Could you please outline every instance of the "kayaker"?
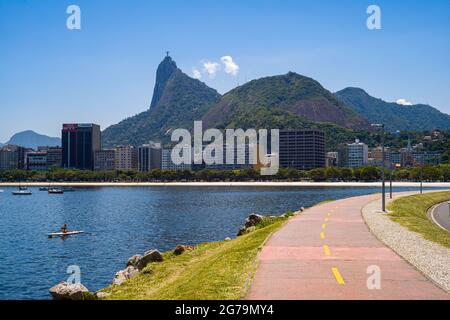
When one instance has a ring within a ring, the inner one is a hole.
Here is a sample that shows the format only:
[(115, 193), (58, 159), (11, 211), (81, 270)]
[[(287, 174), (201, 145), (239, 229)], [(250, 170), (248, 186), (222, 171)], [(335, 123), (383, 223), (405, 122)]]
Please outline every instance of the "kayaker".
[(67, 233), (68, 231), (67, 224), (64, 224), (60, 229), (61, 232), (63, 233)]

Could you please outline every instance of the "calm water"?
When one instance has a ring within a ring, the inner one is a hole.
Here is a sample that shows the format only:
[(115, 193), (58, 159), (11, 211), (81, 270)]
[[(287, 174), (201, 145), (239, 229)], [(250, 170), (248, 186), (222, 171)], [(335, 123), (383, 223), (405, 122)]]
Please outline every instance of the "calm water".
[[(115, 272), (123, 268), (127, 258), (134, 254), (155, 248), (165, 252), (178, 244), (193, 244), (233, 237), (248, 214), (254, 212), (262, 214), (280, 214), (288, 210), (297, 210), (302, 206), (307, 207), (322, 201), (378, 192), (377, 188), (306, 188), (219, 187), (213, 188), (173, 187), (111, 188), (82, 188), (62, 195), (50, 195), (32, 187), (33, 196), (12, 196), (12, 188), (2, 188), (5, 192), (0, 194), (0, 299), (49, 299), (48, 289), (60, 281), (67, 279), (66, 268), (70, 265), (81, 266), (81, 282), (93, 291), (111, 284)], [(47, 233), (58, 230), (63, 223), (68, 223), (70, 229), (83, 230), (90, 233), (71, 237), (65, 240), (47, 238)], [(399, 188), (395, 190), (412, 190), (412, 188)]]

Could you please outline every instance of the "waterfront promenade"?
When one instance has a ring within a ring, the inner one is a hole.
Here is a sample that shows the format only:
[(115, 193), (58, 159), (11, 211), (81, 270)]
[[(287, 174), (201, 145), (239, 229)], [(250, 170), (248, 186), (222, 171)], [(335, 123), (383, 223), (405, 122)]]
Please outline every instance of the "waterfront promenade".
[(258, 269), (247, 297), (249, 299), (383, 299), (449, 299), (450, 295), (425, 277), (424, 275), (382, 243), (370, 232), (361, 215), (362, 208), (380, 198), (380, 195), (368, 195), (325, 203), (308, 209), (301, 215), (294, 217), (280, 230), (271, 237), (260, 253)]

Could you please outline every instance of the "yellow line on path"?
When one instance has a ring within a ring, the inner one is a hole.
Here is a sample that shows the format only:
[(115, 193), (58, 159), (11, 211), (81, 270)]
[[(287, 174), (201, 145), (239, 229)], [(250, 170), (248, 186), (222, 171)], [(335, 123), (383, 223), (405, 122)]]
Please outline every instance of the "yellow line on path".
[(335, 276), (337, 282), (341, 285), (345, 285), (345, 282), (338, 269), (339, 268), (333, 267), (332, 266), (332, 271), (334, 276)]
[(326, 228), (326, 224), (324, 224), (326, 223), (322, 224), (322, 229), (324, 230)]
[(330, 249), (328, 245), (324, 245), (323, 247), (325, 255), (328, 256), (332, 255), (331, 254), (331, 253)]
[(321, 232), (320, 235), (321, 239), (324, 239), (325, 237), (325, 236), (324, 232)]

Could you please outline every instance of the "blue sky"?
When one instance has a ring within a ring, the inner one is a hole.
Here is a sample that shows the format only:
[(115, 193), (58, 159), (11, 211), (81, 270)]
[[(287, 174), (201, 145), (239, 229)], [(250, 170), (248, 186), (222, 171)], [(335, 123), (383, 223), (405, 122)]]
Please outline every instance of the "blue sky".
[[(221, 0), (166, 0), (162, 1), (126, 0), (0, 0), (0, 141), (5, 142), (13, 133), (27, 129), (58, 137), (62, 122), (94, 122), (100, 124), (102, 128), (145, 110), (151, 100), (156, 68), (168, 49), (181, 69), (190, 75), (195, 67), (202, 73), (202, 81), (223, 93), (246, 81), (264, 76), (282, 74), (292, 71), (314, 78), (332, 92), (348, 86), (361, 87), (374, 96), (391, 102), (401, 98), (416, 103), (428, 103), (450, 114), (450, 0), (418, 1), (371, 1), (349, 0), (340, 1), (260, 0), (225, 1)], [(379, 4), (382, 14), (382, 30), (368, 30), (366, 26), (366, 10), (369, 4)], [(76, 3), (81, 9), (81, 30), (67, 30), (66, 25), (66, 7)], [(240, 68), (236, 75), (226, 73), (220, 58), (229, 55)], [(218, 62), (220, 69), (213, 78), (203, 71), (203, 62)]]

